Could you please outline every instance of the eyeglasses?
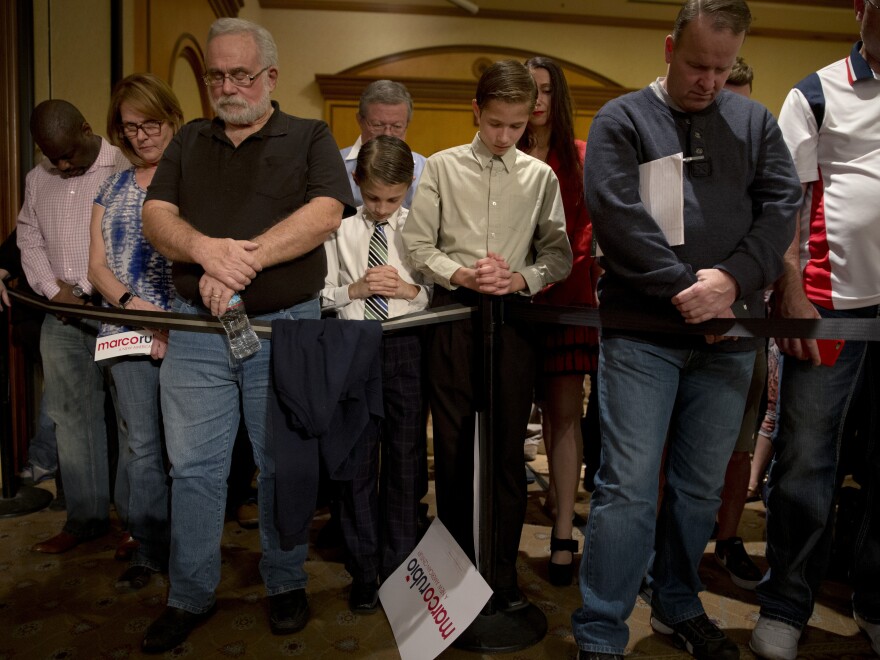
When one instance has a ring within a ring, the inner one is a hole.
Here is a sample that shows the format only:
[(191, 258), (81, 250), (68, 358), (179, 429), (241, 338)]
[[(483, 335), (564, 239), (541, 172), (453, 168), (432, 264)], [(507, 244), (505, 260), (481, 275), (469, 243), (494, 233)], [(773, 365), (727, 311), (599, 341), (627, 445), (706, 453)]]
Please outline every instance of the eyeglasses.
[(400, 136), (406, 129), (408, 125), (401, 123), (389, 123), (366, 121), (365, 122), (371, 133), (376, 134), (376, 135), (390, 133), (391, 135)]
[(876, 4), (874, 0), (865, 0), (867, 4), (870, 4), (875, 10), (880, 11), (880, 5)]
[(140, 123), (123, 123), (120, 131), (124, 137), (133, 138), (138, 136), (138, 131), (142, 131), (146, 136), (151, 137), (158, 135), (161, 131), (162, 126), (164, 122), (159, 120), (150, 120)]
[(235, 70), (231, 72), (210, 71), (202, 78), (206, 86), (213, 87), (221, 87), (228, 77), (234, 86), (241, 87), (248, 87), (252, 86), (256, 78), (260, 76), (263, 72), (267, 71), (269, 67), (265, 67), (253, 75), (251, 75), (242, 70)]

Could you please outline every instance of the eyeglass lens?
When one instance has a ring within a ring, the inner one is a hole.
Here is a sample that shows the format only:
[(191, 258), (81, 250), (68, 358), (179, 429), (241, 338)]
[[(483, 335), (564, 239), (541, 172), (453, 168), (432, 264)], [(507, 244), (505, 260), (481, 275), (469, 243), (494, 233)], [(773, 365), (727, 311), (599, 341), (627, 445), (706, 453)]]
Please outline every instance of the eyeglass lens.
[(258, 72), (252, 75), (242, 70), (235, 70), (231, 72), (210, 71), (202, 78), (207, 86), (219, 87), (223, 85), (227, 77), (235, 86), (244, 87), (249, 87), (254, 83), (255, 79), (269, 68), (265, 67)]
[(146, 136), (155, 136), (160, 132), (163, 122), (156, 120), (149, 120), (142, 123), (124, 123), (122, 126), (122, 131), (125, 136), (130, 137), (136, 137), (139, 130), (143, 131)]

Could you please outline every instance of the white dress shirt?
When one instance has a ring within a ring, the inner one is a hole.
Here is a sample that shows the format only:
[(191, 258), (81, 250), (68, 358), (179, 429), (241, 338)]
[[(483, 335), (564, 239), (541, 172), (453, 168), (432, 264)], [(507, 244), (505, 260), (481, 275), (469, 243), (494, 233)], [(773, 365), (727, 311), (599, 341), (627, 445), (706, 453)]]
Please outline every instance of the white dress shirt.
[[(374, 229), (374, 222), (364, 216), (364, 207), (360, 206), (356, 214), (343, 219), (339, 229), (330, 236), (324, 244), (327, 257), (327, 274), (321, 296), (322, 310), (336, 309), (339, 318), (347, 320), (363, 320), (365, 304), (363, 299), (352, 300), (349, 296), (349, 285), (360, 279), (366, 273), (370, 239)], [(419, 287), (419, 294), (411, 300), (389, 298), (388, 319), (426, 309), (430, 298), (431, 287), (410, 261), (404, 248), (401, 232), (409, 212), (402, 207), (388, 218), (388, 224), (384, 227), (388, 245), (388, 264), (395, 267), (403, 280)]]

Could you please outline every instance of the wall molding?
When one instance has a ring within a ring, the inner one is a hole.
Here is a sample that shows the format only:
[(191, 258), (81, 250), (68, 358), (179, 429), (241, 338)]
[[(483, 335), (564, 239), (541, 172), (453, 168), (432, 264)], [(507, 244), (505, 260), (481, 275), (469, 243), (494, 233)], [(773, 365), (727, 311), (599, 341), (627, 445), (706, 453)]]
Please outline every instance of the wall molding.
[[(533, 23), (550, 23), (588, 25), (592, 26), (658, 30), (668, 32), (671, 26), (670, 20), (607, 16), (583, 13), (562, 13), (482, 8), (477, 15), (465, 14), (462, 10), (452, 6), (437, 6), (382, 2), (359, 2), (351, 0), (342, 0), (330, 2), (326, 0), (259, 0), (260, 7), (268, 9), (277, 9), (405, 14), (427, 16), (438, 16), (490, 20), (525, 21)], [(852, 43), (856, 34), (814, 30), (807, 30), (753, 26), (749, 33), (750, 37), (763, 37), (781, 39)], [(843, 0), (810, 0), (809, 5), (838, 9), (844, 8)], [(775, 0), (778, 4), (803, 5), (799, 0)], [(847, 3), (848, 10), (852, 12), (852, 3)]]
[(244, 0), (208, 0), (210, 7), (218, 18), (227, 17), (237, 17), (240, 10), (244, 5)]
[(174, 82), (175, 65), (178, 59), (182, 59), (188, 63), (197, 81), (199, 92), (199, 97), (204, 117), (209, 117), (213, 116), (207, 89), (203, 82), (203, 77), (206, 73), (205, 57), (197, 38), (190, 33), (182, 33), (178, 38), (173, 48), (168, 67), (167, 81), (173, 88)]

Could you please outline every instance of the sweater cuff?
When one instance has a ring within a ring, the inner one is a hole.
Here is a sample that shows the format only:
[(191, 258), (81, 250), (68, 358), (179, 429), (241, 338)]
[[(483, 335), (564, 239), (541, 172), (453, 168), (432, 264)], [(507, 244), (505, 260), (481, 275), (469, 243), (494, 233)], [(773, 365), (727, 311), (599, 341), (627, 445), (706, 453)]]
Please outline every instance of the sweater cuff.
[(763, 271), (755, 260), (743, 252), (739, 252), (734, 254), (728, 259), (715, 267), (729, 274), (734, 280), (738, 288), (736, 299), (740, 299), (758, 290), (763, 288)]

